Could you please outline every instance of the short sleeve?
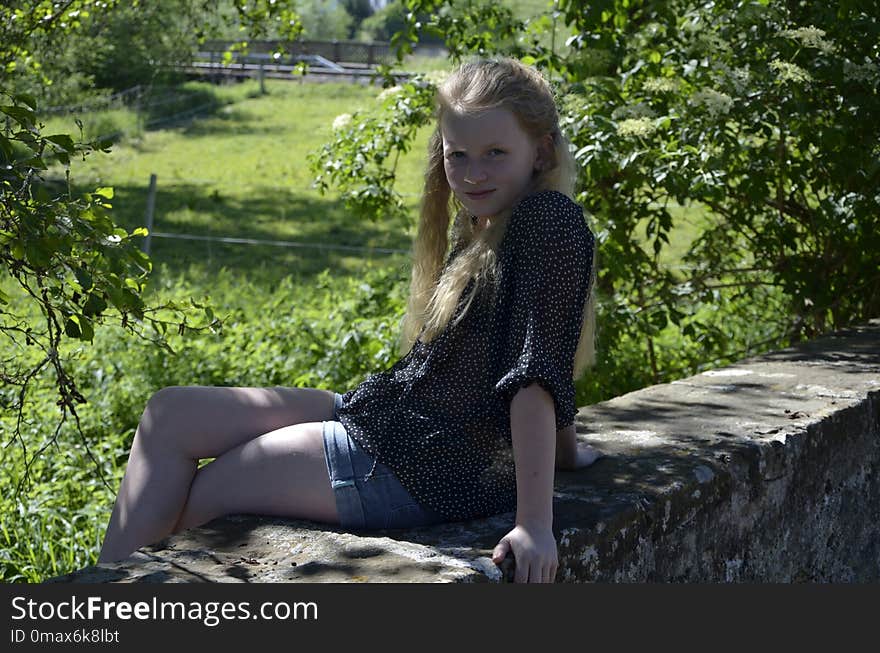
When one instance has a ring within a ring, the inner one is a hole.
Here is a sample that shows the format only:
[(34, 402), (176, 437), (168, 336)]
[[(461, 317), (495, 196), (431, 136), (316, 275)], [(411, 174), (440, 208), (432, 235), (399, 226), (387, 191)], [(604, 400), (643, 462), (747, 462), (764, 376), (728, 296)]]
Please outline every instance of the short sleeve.
[(507, 406), (519, 389), (534, 383), (540, 384), (554, 399), (557, 430), (570, 425), (576, 413), (573, 375), (574, 357), (582, 325), (584, 305), (590, 288), (594, 238), (586, 224), (580, 207), (563, 194), (553, 191), (545, 191), (524, 199), (511, 216), (507, 241), (511, 249), (502, 272), (512, 284), (509, 309), (509, 332), (501, 347), (502, 376), (494, 388)]

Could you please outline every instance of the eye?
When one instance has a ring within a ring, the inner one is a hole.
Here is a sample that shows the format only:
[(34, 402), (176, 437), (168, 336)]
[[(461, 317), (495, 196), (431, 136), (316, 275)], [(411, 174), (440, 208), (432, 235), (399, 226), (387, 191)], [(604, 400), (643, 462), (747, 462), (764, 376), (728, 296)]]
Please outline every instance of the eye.
[(460, 151), (451, 151), (447, 153), (446, 158), (451, 160), (463, 158), (465, 156), (464, 152)]
[(494, 157), (499, 156), (505, 154), (505, 151), (498, 148), (492, 148), (494, 149), (490, 150), (489, 154)]

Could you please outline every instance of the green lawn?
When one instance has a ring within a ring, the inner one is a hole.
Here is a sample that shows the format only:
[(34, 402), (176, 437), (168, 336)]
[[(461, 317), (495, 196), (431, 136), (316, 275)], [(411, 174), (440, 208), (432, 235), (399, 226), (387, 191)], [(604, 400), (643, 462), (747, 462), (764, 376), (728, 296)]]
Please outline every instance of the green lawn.
[[(248, 274), (258, 267), (260, 275), (274, 269), (276, 279), (288, 274), (307, 279), (327, 267), (348, 274), (357, 273), (364, 255), (320, 249), (317, 245), (331, 244), (407, 250), (413, 233), (393, 223), (354, 221), (335, 195), (323, 196), (310, 187), (312, 179), (305, 156), (330, 139), (332, 119), (338, 114), (370, 109), (379, 88), (345, 83), (304, 84), (270, 80), (266, 84), (268, 95), (259, 95), (256, 81), (215, 89), (222, 105), (210, 115), (160, 130), (145, 131), (114, 145), (110, 155), (95, 154), (71, 174), (78, 189), (111, 186), (115, 189), (114, 215), (127, 228), (143, 225), (150, 174), (158, 176), (154, 231), (307, 243), (311, 248), (232, 245), (153, 238), (151, 251), (158, 266), (172, 261), (177, 269), (183, 261), (209, 273), (219, 265)], [(428, 133), (425, 129), (412, 150), (400, 159), (398, 190), (416, 207)], [(66, 125), (56, 119), (49, 126), (62, 130)], [(201, 84), (188, 84), (195, 91)]]

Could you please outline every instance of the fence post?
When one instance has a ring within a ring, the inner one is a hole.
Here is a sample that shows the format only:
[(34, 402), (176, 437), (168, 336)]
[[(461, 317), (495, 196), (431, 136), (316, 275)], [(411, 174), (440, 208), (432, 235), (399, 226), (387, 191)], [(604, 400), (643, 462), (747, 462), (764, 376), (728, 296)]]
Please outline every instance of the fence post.
[(264, 65), (261, 60), (259, 67), (259, 73), (260, 95), (266, 95), (265, 84), (265, 78)]
[(144, 253), (149, 256), (154, 222), (155, 199), (156, 191), (157, 175), (153, 172), (150, 176), (150, 180), (148, 192), (146, 212), (146, 226), (148, 233), (144, 243)]

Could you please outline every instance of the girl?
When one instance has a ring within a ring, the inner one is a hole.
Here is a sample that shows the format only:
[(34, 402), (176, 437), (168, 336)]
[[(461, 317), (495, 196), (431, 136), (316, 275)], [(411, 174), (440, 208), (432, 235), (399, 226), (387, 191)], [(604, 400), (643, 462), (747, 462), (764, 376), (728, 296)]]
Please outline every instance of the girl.
[[(466, 62), (441, 85), (437, 99), (437, 127), (431, 139), (420, 220), (414, 248), (410, 298), (403, 324), (399, 362), (345, 393), (299, 388), (169, 387), (151, 396), (140, 422), (100, 556), (102, 562), (124, 559), (139, 547), (230, 513), (269, 514), (320, 521), (351, 529), (403, 528), (482, 517), (515, 510), (515, 524), (492, 551), (499, 565), (509, 551), (515, 555), (517, 582), (552, 582), (558, 566), (552, 523), (554, 466), (571, 469), (591, 464), (600, 454), (574, 438), (574, 380), (593, 362), (593, 240), (580, 207), (573, 202), (574, 162), (560, 128), (551, 88), (537, 71), (510, 58)], [(217, 458), (197, 471), (199, 458)]]

